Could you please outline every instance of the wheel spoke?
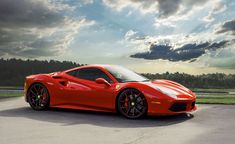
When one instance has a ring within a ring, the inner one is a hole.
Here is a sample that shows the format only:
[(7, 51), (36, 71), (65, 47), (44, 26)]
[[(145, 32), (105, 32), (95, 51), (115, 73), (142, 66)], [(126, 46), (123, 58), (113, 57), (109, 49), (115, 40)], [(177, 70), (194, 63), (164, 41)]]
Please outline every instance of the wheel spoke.
[(128, 107), (128, 109), (126, 113), (128, 115), (131, 111), (131, 107)]
[(34, 87), (33, 85), (32, 90), (34, 90), (36, 93), (37, 96), (38, 92), (35, 85)]
[(134, 95), (136, 100), (140, 97), (140, 93), (138, 93)]
[(131, 95), (133, 95), (133, 91), (131, 89)]
[(33, 91), (31, 88), (30, 91), (34, 96), (37, 96)]
[(136, 103), (138, 105), (142, 105), (143, 107), (143, 101), (142, 100)]
[(32, 104), (36, 105), (35, 104), (35, 100), (33, 99), (31, 99)]
[(43, 103), (43, 100), (39, 99), (39, 106), (41, 107)]
[[(139, 109), (137, 105), (135, 108), (138, 112), (139, 113), (141, 113), (140, 109)], [(141, 107), (141, 109), (142, 109), (142, 108)]]
[(40, 92), (40, 93), (42, 96), (44, 92), (44, 88), (42, 88)]
[(135, 108), (133, 106), (132, 111), (132, 116), (135, 116)]
[[(42, 86), (38, 85), (36, 85), (38, 86), (37, 91), (39, 92), (40, 91), (40, 87)], [(35, 86), (35, 87), (36, 87), (36, 86)]]
[(137, 108), (140, 110), (143, 109), (144, 106), (139, 104), (137, 104), (136, 107)]

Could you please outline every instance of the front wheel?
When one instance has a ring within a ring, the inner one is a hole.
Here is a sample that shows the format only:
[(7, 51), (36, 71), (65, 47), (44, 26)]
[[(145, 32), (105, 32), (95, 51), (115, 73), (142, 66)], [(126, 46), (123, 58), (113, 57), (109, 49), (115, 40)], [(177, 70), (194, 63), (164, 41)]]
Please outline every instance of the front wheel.
[(28, 101), (31, 107), (35, 110), (47, 110), (45, 109), (49, 108), (49, 94), (47, 89), (44, 85), (39, 83), (36, 83), (31, 86), (30, 87), (27, 93), (27, 95)]
[(143, 117), (147, 112), (147, 103), (145, 98), (143, 94), (137, 90), (135, 89), (126, 89), (128, 90), (124, 90), (119, 96), (117, 100), (117, 106), (118, 110), (121, 114), (127, 118), (132, 119), (137, 119)]

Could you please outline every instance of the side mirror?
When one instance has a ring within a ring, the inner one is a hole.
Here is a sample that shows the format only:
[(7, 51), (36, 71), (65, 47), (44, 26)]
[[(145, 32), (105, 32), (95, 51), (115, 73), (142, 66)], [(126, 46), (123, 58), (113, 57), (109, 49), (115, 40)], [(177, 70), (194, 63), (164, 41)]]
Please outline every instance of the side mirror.
[(112, 85), (104, 79), (102, 78), (98, 78), (94, 81), (98, 84), (104, 84), (109, 87)]

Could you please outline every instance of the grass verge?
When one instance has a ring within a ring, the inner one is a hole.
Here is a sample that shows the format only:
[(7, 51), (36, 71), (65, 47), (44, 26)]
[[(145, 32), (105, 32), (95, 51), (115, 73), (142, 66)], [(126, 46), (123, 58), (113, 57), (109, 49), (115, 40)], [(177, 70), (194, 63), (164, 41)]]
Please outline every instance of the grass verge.
[(201, 104), (235, 104), (235, 89), (194, 89), (192, 90), (196, 93), (197, 97), (196, 103)]
[(228, 99), (224, 98), (224, 99), (210, 98), (197, 98), (196, 103), (199, 104), (235, 104), (235, 99)]
[(3, 97), (19, 97), (25, 95), (22, 93), (0, 93), (0, 98)]

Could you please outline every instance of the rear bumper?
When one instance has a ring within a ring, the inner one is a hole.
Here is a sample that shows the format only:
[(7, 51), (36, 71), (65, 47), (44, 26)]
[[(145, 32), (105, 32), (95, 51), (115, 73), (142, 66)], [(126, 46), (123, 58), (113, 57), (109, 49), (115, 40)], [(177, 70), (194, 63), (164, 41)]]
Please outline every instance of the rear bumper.
[(149, 115), (172, 115), (184, 113), (195, 111), (197, 108), (197, 106), (195, 104), (196, 99), (182, 99), (180, 100), (172, 100), (174, 101), (166, 100), (153, 100), (149, 103), (148, 112)]

